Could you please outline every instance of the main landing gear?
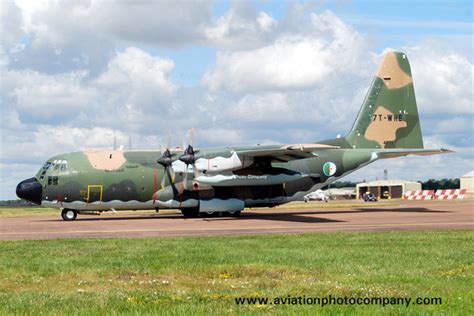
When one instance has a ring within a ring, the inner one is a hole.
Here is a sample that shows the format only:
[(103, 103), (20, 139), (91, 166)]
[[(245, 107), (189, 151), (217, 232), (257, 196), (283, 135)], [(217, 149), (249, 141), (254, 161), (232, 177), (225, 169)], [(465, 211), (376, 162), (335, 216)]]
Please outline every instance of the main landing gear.
[(216, 217), (220, 215), (224, 217), (238, 217), (241, 215), (241, 211), (237, 211), (219, 212), (204, 212), (200, 213), (198, 207), (194, 208), (190, 208), (182, 209), (181, 211), (184, 217), (187, 218), (208, 217)]
[(72, 209), (70, 209), (66, 208), (62, 210), (61, 215), (62, 219), (65, 221), (73, 221), (76, 219), (77, 215), (77, 211)]

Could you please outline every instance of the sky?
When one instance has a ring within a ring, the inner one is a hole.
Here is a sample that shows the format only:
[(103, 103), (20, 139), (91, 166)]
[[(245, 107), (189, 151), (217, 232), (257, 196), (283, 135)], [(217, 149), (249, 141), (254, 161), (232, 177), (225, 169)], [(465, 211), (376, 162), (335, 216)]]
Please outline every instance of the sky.
[(472, 1), (224, 1), (54, 1), (0, 0), (0, 199), (14, 199), (16, 183), (33, 176), (48, 158), (60, 153), (95, 148), (113, 148), (114, 137), (127, 148), (131, 136), (133, 149), (158, 149), (169, 141), (178, 146), (191, 127), (196, 129), (195, 146), (200, 147), (235, 145), (313, 142), (346, 134), (350, 129), (384, 52), (394, 50), (406, 52), (411, 64), (425, 148), (451, 148), (455, 154), (426, 157), (408, 157), (379, 161), (344, 178), (353, 181), (381, 179), (385, 168), (392, 179), (421, 180), (458, 177), (474, 169), (473, 42)]

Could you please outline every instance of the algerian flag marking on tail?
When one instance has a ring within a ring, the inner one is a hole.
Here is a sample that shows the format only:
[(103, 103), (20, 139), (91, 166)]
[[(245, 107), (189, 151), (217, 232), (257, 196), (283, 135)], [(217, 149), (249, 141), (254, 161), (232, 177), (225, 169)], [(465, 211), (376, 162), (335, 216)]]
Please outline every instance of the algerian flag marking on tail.
[(323, 173), (327, 176), (331, 176), (335, 174), (337, 169), (336, 165), (332, 162), (326, 162), (323, 166)]

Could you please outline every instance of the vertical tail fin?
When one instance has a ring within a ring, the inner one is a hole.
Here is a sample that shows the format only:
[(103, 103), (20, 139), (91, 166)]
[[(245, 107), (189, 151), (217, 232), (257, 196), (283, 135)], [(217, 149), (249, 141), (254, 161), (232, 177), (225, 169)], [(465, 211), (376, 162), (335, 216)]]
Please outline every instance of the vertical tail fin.
[(345, 138), (351, 147), (356, 148), (423, 148), (423, 143), (413, 84), (411, 71), (407, 56), (400, 52), (387, 52), (383, 59), (366, 96), (356, 119), (350, 132)]

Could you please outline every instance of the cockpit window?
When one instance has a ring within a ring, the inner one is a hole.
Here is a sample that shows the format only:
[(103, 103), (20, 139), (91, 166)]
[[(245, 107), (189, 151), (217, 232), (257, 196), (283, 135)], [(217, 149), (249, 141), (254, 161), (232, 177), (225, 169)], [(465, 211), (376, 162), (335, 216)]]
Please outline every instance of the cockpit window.
[(55, 170), (66, 171), (67, 169), (67, 161), (65, 160), (54, 160), (52, 164), (52, 169)]
[(42, 170), (46, 171), (47, 170), (51, 168), (53, 164), (50, 162), (46, 162), (44, 166), (43, 165)]

